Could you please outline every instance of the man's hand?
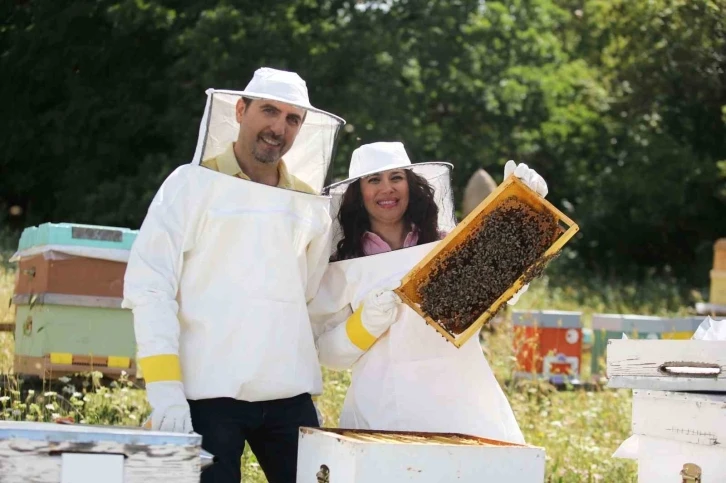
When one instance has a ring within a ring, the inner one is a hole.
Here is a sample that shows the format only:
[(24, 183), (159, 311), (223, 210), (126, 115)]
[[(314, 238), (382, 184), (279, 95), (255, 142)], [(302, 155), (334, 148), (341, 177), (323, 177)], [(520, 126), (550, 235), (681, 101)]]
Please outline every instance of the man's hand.
[[(177, 381), (164, 381), (146, 384), (147, 398), (152, 408), (152, 413), (150, 419), (150, 429), (160, 431), (182, 433), (189, 433), (193, 432), (189, 405), (184, 394), (182, 383)], [(148, 421), (144, 426), (148, 426)]]
[(400, 281), (394, 281), (385, 284), (370, 292), (363, 301), (363, 307), (361, 315), (361, 320), (366, 330), (376, 338), (381, 336), (396, 320), (398, 306), (403, 301), (392, 291), (400, 286)]
[(519, 178), (531, 189), (536, 192), (544, 198), (548, 192), (548, 187), (544, 179), (533, 169), (529, 168), (526, 164), (522, 163), (518, 165), (512, 160), (508, 160), (504, 169), (504, 177), (505, 179), (512, 174)]

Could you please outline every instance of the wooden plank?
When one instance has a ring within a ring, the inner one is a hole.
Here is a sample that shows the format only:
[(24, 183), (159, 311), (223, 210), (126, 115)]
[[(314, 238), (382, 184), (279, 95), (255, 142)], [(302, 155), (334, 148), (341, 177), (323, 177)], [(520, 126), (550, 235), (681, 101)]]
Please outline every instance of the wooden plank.
[[(58, 483), (61, 479), (63, 453), (124, 455), (124, 483), (151, 483), (173, 481), (180, 483), (198, 483), (201, 465), (201, 436), (194, 434), (180, 434), (149, 431), (139, 428), (81, 425), (64, 425), (49, 423), (0, 421), (0, 464), (3, 483)], [(99, 474), (97, 481), (106, 481), (103, 474)]]
[[(54, 442), (17, 439), (0, 441), (0, 462), (2, 462), (2, 483), (57, 483), (61, 480), (62, 462), (62, 454), (66, 452), (112, 454), (125, 454), (124, 471), (124, 483), (157, 483), (173, 481), (177, 483), (199, 483), (200, 465), (199, 449), (193, 446), (146, 445), (142, 444), (125, 444), (114, 442), (79, 443), (75, 442)], [(100, 474), (97, 481), (105, 481), (104, 475)]]
[(638, 483), (680, 483), (684, 481), (681, 477), (680, 472), (685, 464), (695, 464), (701, 468), (703, 477), (701, 481), (705, 483), (720, 483), (726, 481), (726, 449), (718, 446), (707, 446), (691, 444), (667, 439), (642, 436), (638, 436)]
[(14, 358), (14, 373), (20, 375), (37, 376), (46, 379), (56, 379), (78, 373), (86, 373), (92, 370), (101, 372), (103, 375), (112, 379), (117, 379), (124, 371), (130, 380), (135, 380), (137, 371), (136, 363), (132, 358), (130, 367), (126, 368), (118, 367), (109, 367), (101, 365), (63, 364), (52, 364), (48, 357), (43, 357), (25, 356), (16, 354)]
[(451, 334), (422, 310), (417, 288), (426, 281), (430, 272), (437, 264), (439, 260), (445, 258), (458, 249), (459, 246), (467, 240), (469, 234), (483, 222), (486, 216), (504, 203), (509, 196), (515, 196), (541, 212), (545, 211), (554, 215), (560, 225), (559, 235), (543, 254), (542, 259), (554, 255), (576, 234), (580, 227), (548, 201), (533, 191), (515, 176), (511, 175), (486, 198), (404, 277), (399, 288), (395, 290), (404, 303), (408, 305), (441, 334), (446, 340), (459, 347), (480, 330), (512, 296), (524, 286), (524, 274), (518, 279), (486, 310), (464, 331), (458, 335)]
[(608, 341), (607, 352), (607, 375), (610, 379), (608, 387), (638, 388), (660, 390), (689, 391), (726, 391), (726, 342), (693, 340), (652, 340), (614, 339)]
[(46, 254), (39, 254), (34, 256), (20, 259), (15, 283), (14, 294), (55, 293), (73, 295), (82, 295), (123, 298), (123, 281), (127, 263), (77, 256), (70, 256), (50, 257)]
[(641, 390), (635, 390), (633, 394), (632, 413), (632, 428), (633, 434), (656, 437), (709, 446), (723, 446), (726, 441), (726, 394), (704, 394), (680, 392)]
[(16, 305), (26, 305), (33, 301), (33, 305), (55, 305), (74, 306), (104, 308), (117, 309), (122, 309), (122, 298), (87, 295), (59, 294), (60, 293), (40, 293), (38, 294), (17, 294), (13, 296), (13, 303)]
[(709, 303), (696, 303), (696, 310), (699, 315), (724, 316), (726, 316), (726, 305), (722, 305)]

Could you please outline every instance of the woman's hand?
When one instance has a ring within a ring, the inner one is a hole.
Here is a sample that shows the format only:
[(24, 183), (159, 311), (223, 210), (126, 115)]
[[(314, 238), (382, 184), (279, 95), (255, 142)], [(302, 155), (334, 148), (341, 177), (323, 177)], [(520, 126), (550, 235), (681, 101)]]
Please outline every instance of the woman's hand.
[(400, 281), (388, 282), (370, 292), (362, 302), (363, 308), (361, 314), (361, 321), (368, 332), (375, 337), (379, 337), (396, 321), (398, 305), (402, 303), (401, 299), (392, 291), (400, 286)]

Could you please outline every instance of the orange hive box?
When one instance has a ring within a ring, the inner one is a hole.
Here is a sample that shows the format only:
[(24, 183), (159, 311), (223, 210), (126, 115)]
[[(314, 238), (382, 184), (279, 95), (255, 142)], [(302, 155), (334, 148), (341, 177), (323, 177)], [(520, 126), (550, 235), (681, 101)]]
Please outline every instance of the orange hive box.
[[(524, 285), (535, 270), (543, 268), (580, 229), (573, 221), (550, 203), (528, 187), (520, 180), (512, 175), (484, 200), (422, 260), (405, 276), (396, 292), (406, 304), (423, 317), (426, 322), (437, 330), (446, 340), (459, 347), (480, 330), (517, 291)], [(480, 313), (473, 323), (459, 333), (451, 332), (441, 323), (424, 310), (422, 299), (419, 294), (419, 289), (427, 283), (435, 270), (446, 271), (446, 260), (465, 244), (487, 221), (488, 215), (497, 209), (504, 208), (516, 202), (524, 204), (537, 213), (552, 215), (558, 223), (554, 238), (547, 243), (543, 255), (520, 273), (516, 281), (509, 286), (490, 307)]]

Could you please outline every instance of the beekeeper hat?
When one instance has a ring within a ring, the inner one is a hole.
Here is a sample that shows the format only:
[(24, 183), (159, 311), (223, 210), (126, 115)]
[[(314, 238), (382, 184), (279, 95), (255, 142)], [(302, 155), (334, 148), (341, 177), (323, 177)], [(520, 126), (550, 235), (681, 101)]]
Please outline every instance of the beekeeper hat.
[(438, 226), (440, 231), (447, 232), (453, 229), (456, 224), (454, 201), (451, 179), (452, 163), (436, 161), (430, 162), (412, 163), (405, 149), (404, 145), (400, 142), (376, 142), (363, 145), (354, 150), (349, 167), (348, 178), (332, 184), (324, 189), (324, 193), (332, 197), (332, 213), (334, 218), (332, 251), (334, 252), (337, 242), (342, 236), (342, 228), (337, 217), (344, 196), (349, 186), (356, 181), (371, 175), (395, 169), (407, 169), (425, 179), (434, 190), (434, 199), (438, 207)]
[(200, 126), (198, 140), (192, 164), (199, 165), (202, 161), (221, 154), (238, 138), (239, 126), (236, 117), (236, 105), (239, 98), (264, 99), (281, 102), (307, 110), (308, 112), (293, 145), (283, 158), (289, 172), (310, 186), (318, 192), (322, 190), (334, 152), (340, 128), (345, 124), (345, 119), (313, 106), (310, 102), (306, 83), (297, 73), (265, 67), (256, 70), (252, 78), (243, 91), (216, 89), (206, 89), (207, 101)]

